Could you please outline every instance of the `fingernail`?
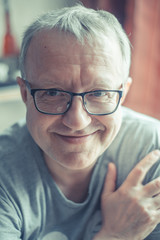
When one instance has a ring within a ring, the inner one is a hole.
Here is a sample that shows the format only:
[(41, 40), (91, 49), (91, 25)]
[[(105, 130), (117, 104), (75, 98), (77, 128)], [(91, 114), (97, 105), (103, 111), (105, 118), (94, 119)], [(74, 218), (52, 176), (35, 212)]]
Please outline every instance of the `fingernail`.
[(159, 151), (158, 149), (153, 152), (153, 153), (155, 156), (156, 157), (160, 157), (160, 149)]

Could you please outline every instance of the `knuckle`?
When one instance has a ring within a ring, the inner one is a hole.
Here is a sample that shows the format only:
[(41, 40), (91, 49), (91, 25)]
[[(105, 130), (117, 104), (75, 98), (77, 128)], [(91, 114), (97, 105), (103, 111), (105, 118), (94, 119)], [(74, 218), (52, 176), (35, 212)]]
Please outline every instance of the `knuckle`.
[(122, 198), (127, 199), (129, 196), (129, 191), (126, 190), (128, 189), (122, 188), (120, 189), (119, 190), (119, 197)]
[(148, 209), (143, 206), (141, 206), (140, 211), (143, 217), (143, 218), (147, 224), (151, 224), (153, 221), (153, 217), (150, 213), (150, 211), (148, 211)]
[(159, 178), (155, 180), (154, 184), (157, 189), (160, 189), (160, 178)]
[(148, 214), (147, 213), (146, 221), (147, 221), (149, 225), (151, 225), (155, 224), (156, 219), (155, 216), (154, 217), (151, 213), (150, 215)]
[(135, 173), (138, 178), (140, 176), (145, 173), (143, 172), (145, 171), (143, 167), (141, 166), (137, 166), (135, 169)]
[(132, 204), (135, 206), (139, 206), (140, 205), (138, 196), (132, 196)]
[(145, 206), (141, 206), (139, 210), (140, 210), (141, 216), (143, 216), (144, 221), (147, 225), (151, 225), (150, 226), (155, 224), (156, 221), (157, 223), (157, 218), (155, 212), (156, 211), (151, 210), (152, 208), (148, 206), (149, 207)]
[(154, 221), (154, 218), (150, 215), (146, 213), (145, 216), (145, 221), (148, 225), (152, 225)]

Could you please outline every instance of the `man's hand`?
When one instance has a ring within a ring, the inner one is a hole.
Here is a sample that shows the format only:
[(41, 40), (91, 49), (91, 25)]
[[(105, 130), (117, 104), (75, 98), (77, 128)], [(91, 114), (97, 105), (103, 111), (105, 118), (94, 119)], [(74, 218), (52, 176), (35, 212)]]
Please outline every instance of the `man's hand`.
[(160, 177), (151, 182), (145, 185), (142, 184), (143, 179), (148, 171), (152, 166), (160, 157), (160, 150), (155, 150), (149, 154), (140, 162), (136, 166), (130, 173), (122, 185), (115, 192), (116, 172), (116, 168), (114, 164), (110, 163), (108, 167), (108, 171), (104, 185), (101, 201), (101, 208), (103, 219), (103, 225), (101, 231), (95, 236), (94, 240), (120, 239), (123, 240), (141, 240), (148, 236), (152, 232), (156, 226), (160, 221)]

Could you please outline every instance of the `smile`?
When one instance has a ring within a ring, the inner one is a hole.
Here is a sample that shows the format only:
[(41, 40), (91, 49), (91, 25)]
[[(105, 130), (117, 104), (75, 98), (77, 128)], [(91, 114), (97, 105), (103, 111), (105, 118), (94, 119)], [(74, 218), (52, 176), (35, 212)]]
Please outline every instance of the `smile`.
[(94, 135), (97, 133), (95, 131), (94, 133), (86, 135), (81, 136), (77, 135), (78, 136), (63, 135), (57, 134), (58, 137), (62, 140), (68, 143), (73, 144), (80, 144), (85, 143), (90, 140), (93, 136)]

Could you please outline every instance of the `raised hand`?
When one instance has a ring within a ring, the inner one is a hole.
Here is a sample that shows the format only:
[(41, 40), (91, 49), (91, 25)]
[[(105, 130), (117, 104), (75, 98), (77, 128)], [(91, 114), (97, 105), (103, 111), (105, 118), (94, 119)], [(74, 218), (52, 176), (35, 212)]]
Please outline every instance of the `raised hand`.
[(141, 240), (147, 237), (154, 229), (159, 222), (160, 224), (160, 177), (145, 185), (141, 184), (147, 172), (160, 157), (160, 150), (155, 150), (147, 155), (144, 159), (139, 162), (136, 166), (130, 173), (122, 185), (115, 192), (116, 172), (116, 168), (114, 164), (110, 163), (108, 167), (108, 171), (104, 185), (101, 201), (101, 208), (103, 219), (103, 225), (101, 231), (95, 236), (94, 240), (120, 239), (123, 240)]

